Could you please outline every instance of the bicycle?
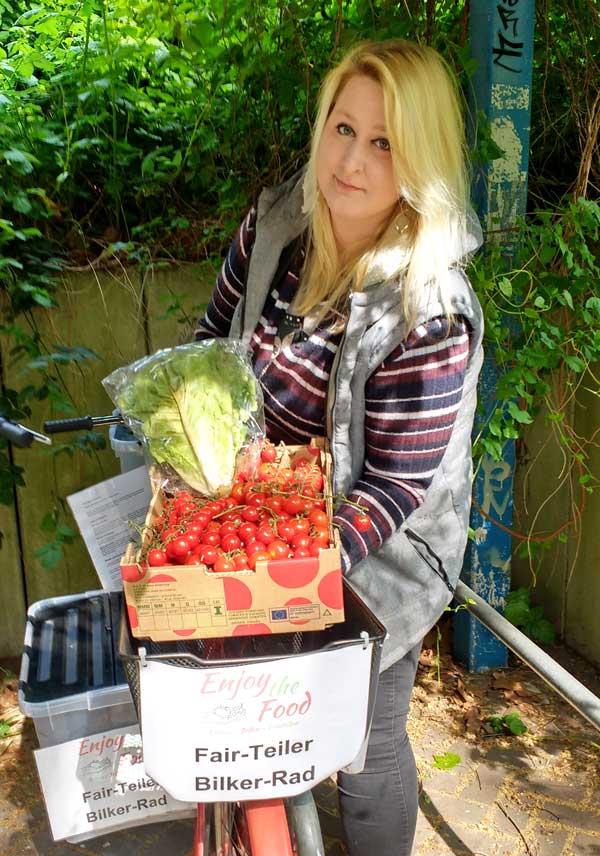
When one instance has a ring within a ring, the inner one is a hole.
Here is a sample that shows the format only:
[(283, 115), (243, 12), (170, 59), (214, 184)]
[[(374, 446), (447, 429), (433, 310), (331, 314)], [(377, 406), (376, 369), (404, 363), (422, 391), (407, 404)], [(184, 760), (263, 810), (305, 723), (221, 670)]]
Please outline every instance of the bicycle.
[[(119, 650), (143, 731), (148, 713), (143, 707), (140, 673), (149, 661), (161, 663), (177, 670), (228, 668), (304, 656), (313, 653), (323, 653), (350, 646), (371, 647), (369, 693), (367, 704), (367, 723), (369, 723), (376, 689), (381, 647), (386, 631), (350, 588), (345, 586), (346, 621), (322, 631), (265, 636), (155, 643), (144, 640), (145, 645), (132, 638), (125, 617), (122, 623)], [(240, 801), (231, 808), (229, 803), (216, 803), (214, 808), (199, 803), (192, 856), (251, 854), (255, 856), (321, 856), (325, 852), (316, 808), (311, 791), (294, 795), (287, 803), (282, 799)], [(161, 780), (160, 774), (156, 779), (170, 792), (171, 783)], [(152, 747), (145, 743), (146, 752)]]
[[(140, 673), (150, 661), (180, 672), (191, 670), (230, 669), (268, 663), (355, 647), (368, 652), (368, 697), (366, 701), (362, 741), (366, 740), (376, 690), (380, 653), (386, 631), (349, 587), (344, 587), (346, 621), (320, 631), (228, 638), (157, 643), (132, 638), (125, 615), (122, 620), (119, 651), (142, 731), (148, 728), (148, 713), (144, 709)], [(193, 846), (188, 856), (319, 856), (325, 855), (318, 814), (311, 790), (303, 785), (287, 798), (241, 799), (234, 794), (220, 794), (204, 802), (188, 799), (197, 805)], [(51, 434), (121, 423), (120, 415), (114, 414), (108, 417), (85, 417), (44, 422), (44, 430)], [(34, 439), (49, 443), (51, 439), (11, 422), (8, 432), (20, 445), (31, 445)], [(170, 784), (149, 770), (150, 775), (167, 791), (171, 793)], [(144, 736), (144, 751), (148, 754), (153, 747)], [(0, 421), (0, 436), (5, 436), (7, 429)]]

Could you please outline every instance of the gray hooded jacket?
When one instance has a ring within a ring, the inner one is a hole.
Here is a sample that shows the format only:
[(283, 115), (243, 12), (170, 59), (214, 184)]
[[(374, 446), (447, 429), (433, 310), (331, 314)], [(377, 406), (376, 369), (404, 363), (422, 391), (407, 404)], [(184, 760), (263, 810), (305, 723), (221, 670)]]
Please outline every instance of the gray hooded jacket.
[[(467, 540), (472, 482), (471, 433), (476, 403), (477, 381), (483, 358), (482, 346), (483, 320), (481, 307), (465, 275), (453, 270), (446, 288), (447, 301), (453, 313), (464, 316), (472, 326), (470, 349), (462, 399), (449, 444), (420, 507), (413, 511), (401, 527), (377, 550), (349, 569), (347, 579), (388, 630), (380, 668), (387, 668), (415, 645), (436, 622), (451, 599), (459, 575)], [(327, 429), (333, 460), (333, 491), (348, 495), (362, 472), (364, 464), (365, 383), (373, 371), (407, 336), (397, 280), (383, 280), (352, 296), (345, 332), (330, 377), (327, 407)], [(248, 344), (275, 276), (283, 249), (306, 229), (306, 219), (302, 212), (302, 177), (295, 176), (279, 188), (264, 190), (259, 199), (255, 239), (248, 270), (245, 305), (241, 301), (233, 318), (230, 335)], [(426, 289), (414, 326), (445, 313), (437, 288)], [(472, 251), (481, 243), (478, 223), (473, 238)]]

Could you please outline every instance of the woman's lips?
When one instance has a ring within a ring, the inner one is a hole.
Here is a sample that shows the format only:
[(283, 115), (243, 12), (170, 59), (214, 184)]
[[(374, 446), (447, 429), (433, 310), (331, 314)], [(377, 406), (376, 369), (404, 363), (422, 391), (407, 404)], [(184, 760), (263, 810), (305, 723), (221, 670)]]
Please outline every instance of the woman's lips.
[(338, 177), (334, 174), (334, 179), (336, 184), (339, 189), (346, 191), (360, 191), (363, 189), (343, 181)]

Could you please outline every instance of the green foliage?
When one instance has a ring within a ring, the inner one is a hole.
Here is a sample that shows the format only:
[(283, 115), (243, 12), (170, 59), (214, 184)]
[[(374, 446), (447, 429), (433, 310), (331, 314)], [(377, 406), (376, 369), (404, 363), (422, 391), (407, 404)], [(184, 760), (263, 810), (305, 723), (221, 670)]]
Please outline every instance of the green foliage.
[(435, 765), (438, 769), (446, 771), (455, 767), (461, 763), (461, 759), (460, 756), (454, 753), (445, 753), (442, 755), (433, 755)]
[(493, 731), (499, 734), (510, 734), (515, 736), (519, 736), (527, 732), (528, 728), (522, 721), (517, 712), (512, 712), (502, 716), (493, 716), (489, 717), (488, 721)]
[[(66, 264), (104, 266), (116, 258), (143, 268), (164, 266), (174, 259), (203, 260), (218, 257), (259, 186), (276, 183), (296, 170), (305, 158), (316, 91), (325, 70), (352, 40), (401, 36), (437, 41), (457, 67), (467, 54), (452, 46), (460, 38), (462, 9), (438, 4), (434, 10), (417, 4), (409, 14), (399, 16), (396, 4), (362, 0), (282, 3), (277, 0), (213, 0), (203, 7), (186, 0), (166, 4), (153, 0), (41, 0), (32, 7), (20, 0), (0, 1), (0, 301), (0, 382), (15, 364), (29, 370), (23, 387), (15, 390), (0, 383), (0, 415), (27, 421), (33, 401), (48, 401), (56, 415), (72, 415), (74, 409), (68, 392), (70, 372), (97, 356), (82, 348), (61, 349), (40, 335), (36, 310), (51, 310), (57, 304), (59, 276)], [(8, 445), (0, 440), (0, 503), (11, 503), (16, 489), (24, 485), (23, 470), (14, 463)], [(54, 447), (52, 454), (92, 453), (103, 441), (90, 433)], [(68, 540), (53, 539), (38, 556), (45, 564), (54, 564)], [(197, 310), (174, 299), (164, 314), (189, 321)]]
[[(600, 207), (597, 202), (581, 198), (555, 211), (540, 209), (519, 224), (516, 264), (509, 270), (501, 246), (491, 245), (488, 252), (474, 261), (469, 273), (484, 310), (488, 347), (494, 354), (499, 370), (499, 377), (492, 401), (485, 402), (485, 429), (478, 437), (479, 449), (500, 460), (505, 441), (521, 437), (524, 426), (529, 425), (542, 406), (546, 405), (546, 419), (557, 429), (559, 438), (567, 453), (579, 454), (582, 450), (567, 422), (566, 405), (600, 357), (600, 299), (597, 293), (600, 270), (597, 249), (599, 239)], [(558, 377), (560, 382), (558, 391), (552, 380)], [(593, 487), (590, 473), (588, 488)]]
[(530, 601), (531, 595), (529, 588), (522, 587), (508, 593), (504, 609), (504, 615), (511, 623), (520, 628), (531, 638), (542, 643), (553, 644), (555, 640), (555, 632), (554, 627), (550, 621), (543, 616), (544, 610), (543, 606), (532, 606)]
[(18, 717), (10, 717), (7, 719), (0, 719), (0, 739), (5, 739), (11, 736), (11, 730), (14, 725), (18, 722)]
[[(0, 384), (0, 414), (26, 422), (35, 401), (47, 401), (56, 414), (70, 415), (69, 377), (97, 355), (83, 348), (60, 348), (40, 335), (36, 320), (40, 312), (57, 306), (59, 276), (66, 264), (101, 267), (115, 261), (156, 269), (178, 259), (215, 262), (257, 190), (291, 175), (305, 159), (317, 87), (325, 71), (351, 42), (366, 38), (405, 37), (434, 44), (457, 71), (466, 93), (474, 69), (466, 39), (468, 5), (409, 0), (401, 7), (386, 0), (293, 0), (213, 0), (203, 6), (184, 0), (166, 4), (153, 0), (41, 0), (32, 7), (21, 0), (0, 0), (0, 381), (9, 367), (23, 367), (23, 385), (16, 390)], [(495, 351), (502, 371), (496, 399), (486, 403), (478, 449), (500, 458), (505, 441), (520, 436), (542, 404), (571, 461), (577, 461), (580, 488), (590, 491), (596, 482), (586, 467), (586, 451), (566, 420), (566, 405), (600, 354), (600, 300), (596, 294), (599, 207), (591, 201), (562, 202), (575, 183), (585, 195), (587, 130), (598, 78), (599, 37), (589, 0), (538, 5), (534, 67), (530, 188), (540, 210), (529, 214), (516, 241), (521, 254), (510, 266), (498, 247), (476, 261), (469, 271), (484, 307), (489, 348)], [(0, 440), (0, 503), (9, 503), (25, 481), (6, 444)], [(502, 155), (481, 112), (471, 158), (475, 166)], [(104, 439), (91, 433), (54, 447), (53, 455), (93, 454)], [(199, 309), (176, 297), (165, 305), (165, 317), (175, 317), (189, 326)], [(53, 560), (68, 542), (54, 540), (46, 560)], [(562, 398), (557, 401), (551, 378), (561, 377)], [(589, 176), (597, 178), (596, 160), (589, 157)]]
[(64, 521), (64, 513), (62, 509), (58, 508), (44, 516), (41, 526), (42, 531), (48, 534), (48, 540), (34, 554), (44, 568), (51, 569), (57, 566), (62, 559), (64, 547), (72, 543), (78, 537), (78, 533)]

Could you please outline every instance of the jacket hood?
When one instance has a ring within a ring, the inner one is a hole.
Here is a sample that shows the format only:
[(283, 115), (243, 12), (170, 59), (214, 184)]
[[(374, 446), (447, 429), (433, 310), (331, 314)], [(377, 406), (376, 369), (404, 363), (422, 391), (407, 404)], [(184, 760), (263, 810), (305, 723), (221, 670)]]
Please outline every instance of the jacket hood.
[[(383, 249), (377, 253), (369, 267), (365, 280), (364, 287), (368, 288), (377, 283), (388, 280), (396, 275), (405, 266), (406, 251), (402, 246)], [(475, 212), (470, 209), (467, 213), (466, 232), (462, 246), (456, 246), (450, 256), (450, 263), (457, 266), (464, 265), (468, 260), (483, 244), (483, 235), (481, 225)]]

